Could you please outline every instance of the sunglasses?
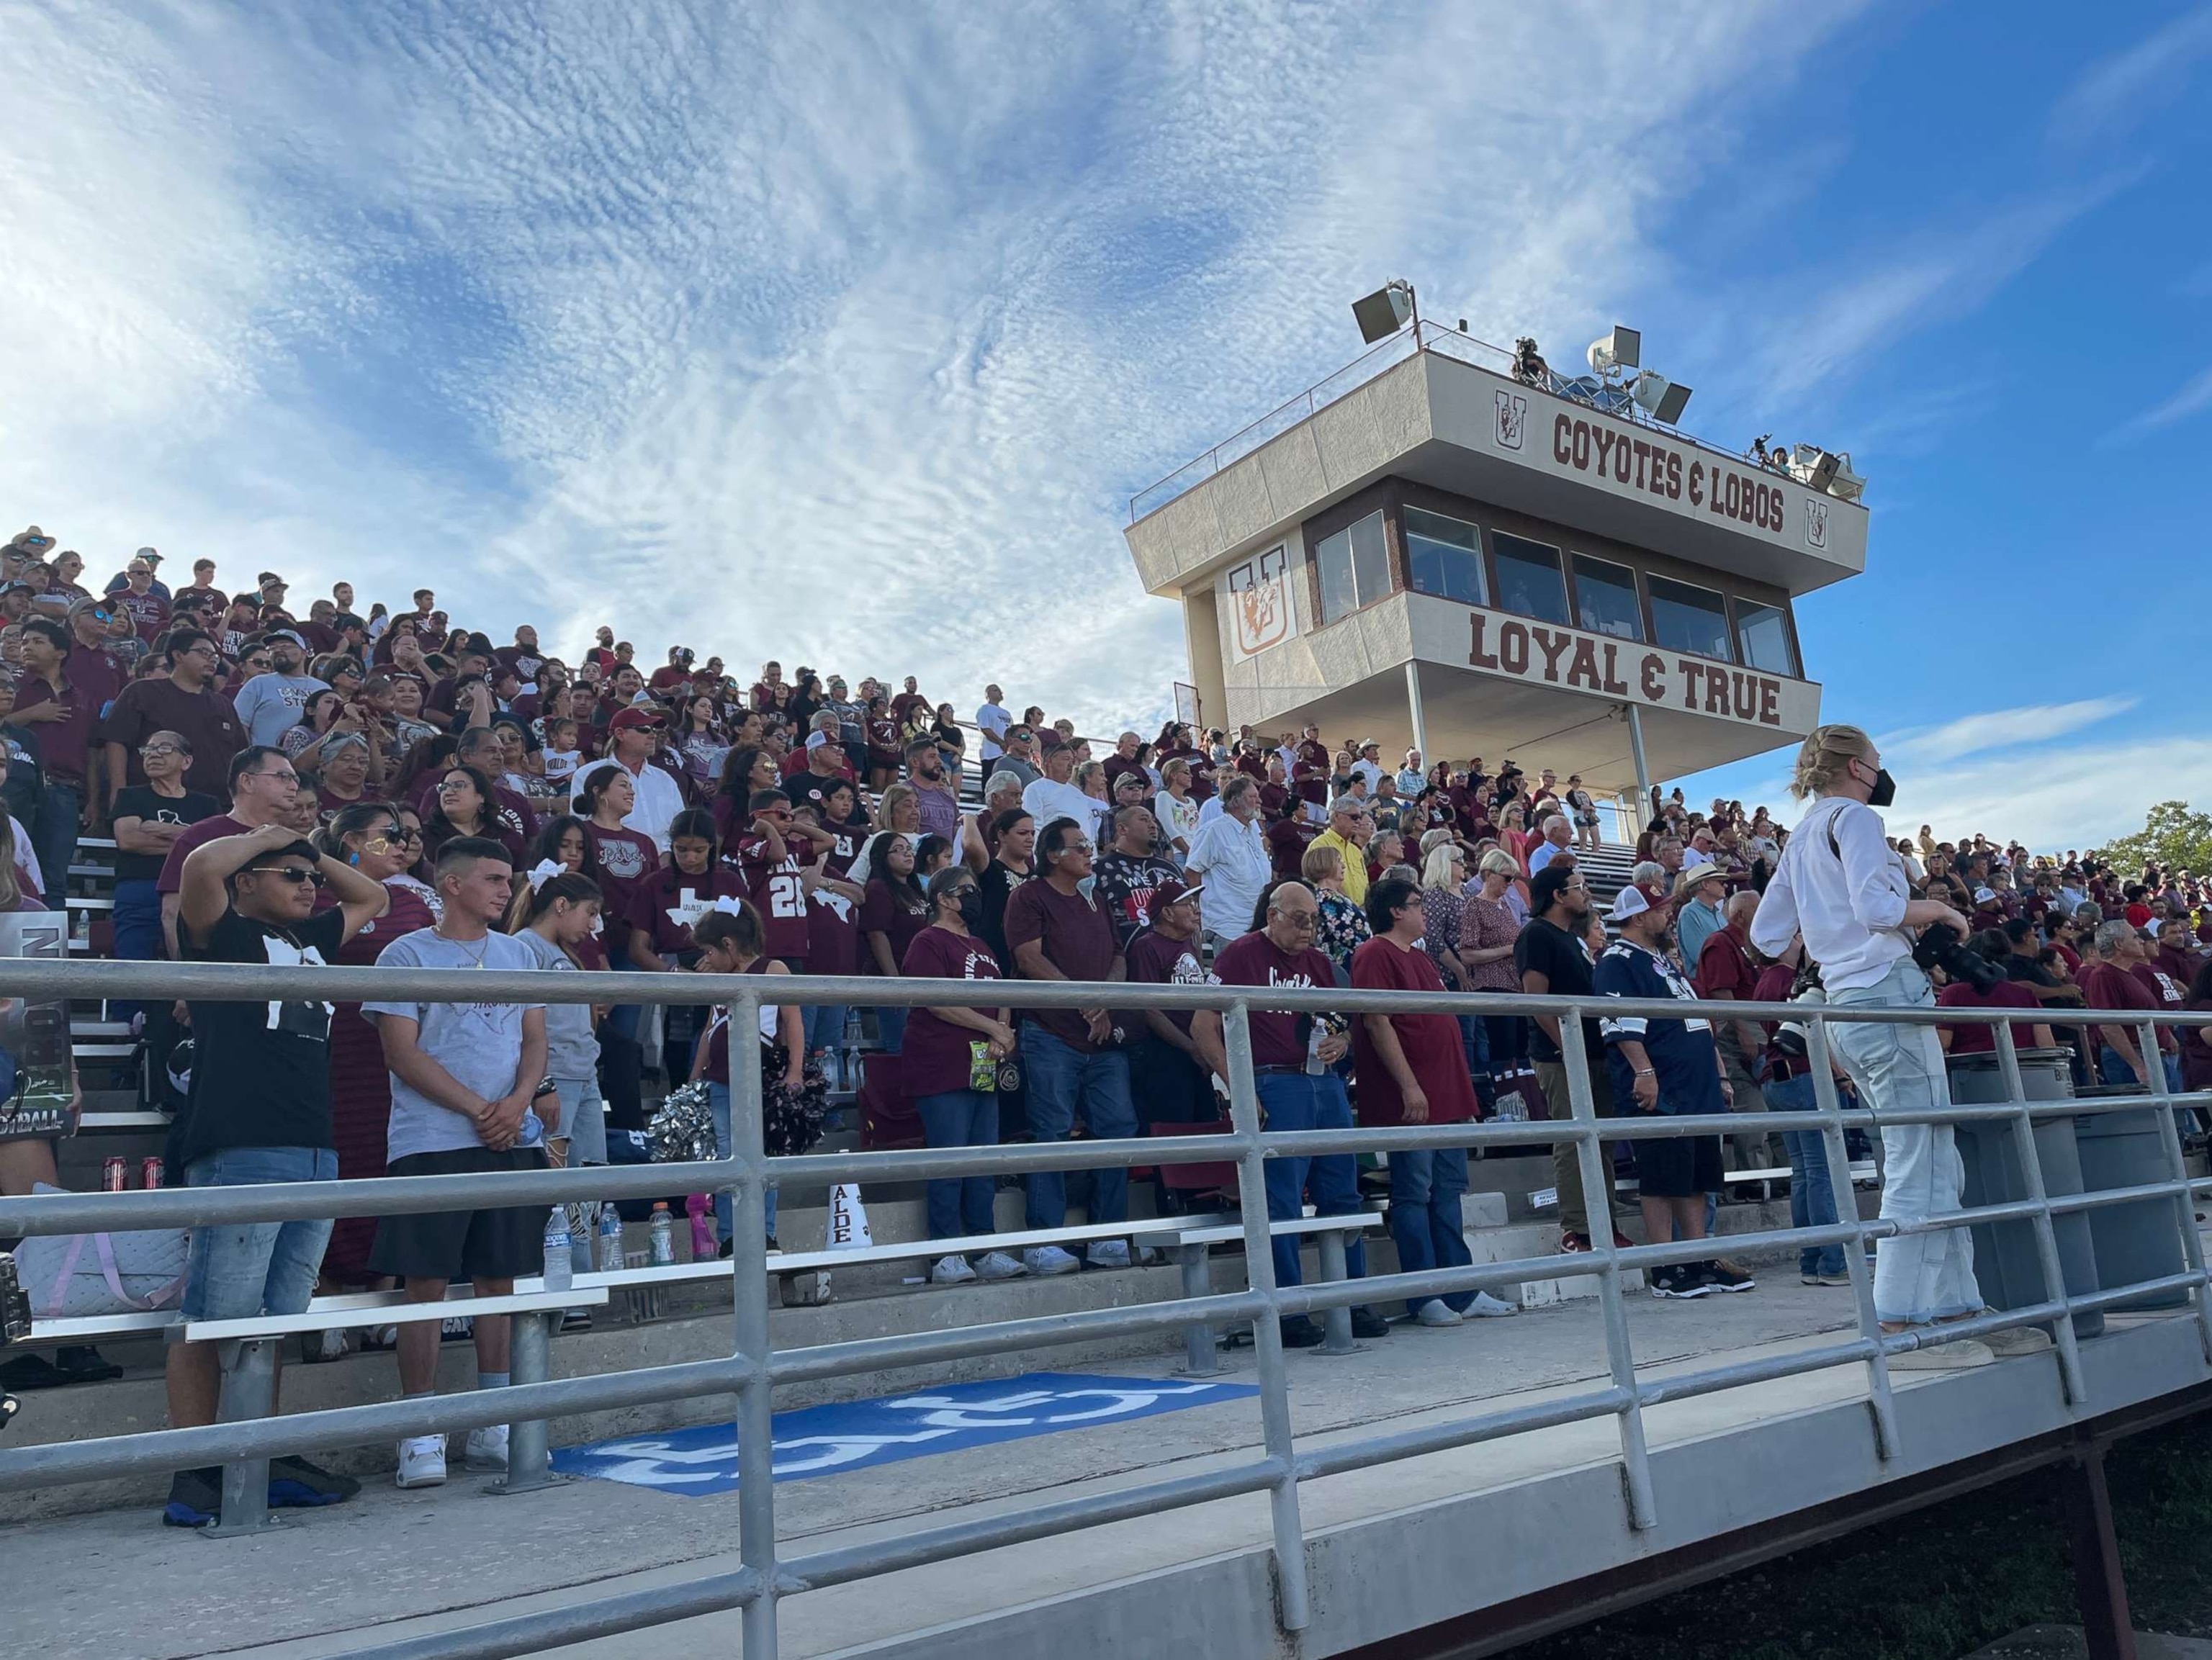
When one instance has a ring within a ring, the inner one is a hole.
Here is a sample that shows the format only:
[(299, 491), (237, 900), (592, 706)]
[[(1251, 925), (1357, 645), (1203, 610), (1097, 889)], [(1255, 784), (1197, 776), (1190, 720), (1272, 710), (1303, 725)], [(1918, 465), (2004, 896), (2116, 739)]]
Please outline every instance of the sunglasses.
[(279, 867), (248, 866), (249, 871), (276, 875), (298, 885), (311, 886), (319, 889), (326, 884), (326, 876), (319, 869), (303, 867)]

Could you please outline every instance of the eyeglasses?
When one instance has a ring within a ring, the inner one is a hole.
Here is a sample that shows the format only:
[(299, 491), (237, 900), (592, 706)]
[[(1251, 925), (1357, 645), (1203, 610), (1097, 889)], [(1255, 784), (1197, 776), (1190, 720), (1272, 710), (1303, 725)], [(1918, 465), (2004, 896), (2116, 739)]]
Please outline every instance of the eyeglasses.
[(1278, 918), (1287, 926), (1295, 930), (1306, 930), (1315, 928), (1317, 924), (1317, 912), (1274, 911), (1270, 913)]
[(472, 782), (465, 779), (449, 779), (441, 782), (437, 787), (438, 793), (442, 794), (463, 789), (474, 788)]
[(296, 772), (289, 766), (280, 771), (275, 770), (252, 772), (242, 776), (248, 778), (273, 779), (296, 786), (299, 781)]
[(141, 747), (137, 752), (142, 758), (154, 758), (178, 754), (183, 753), (179, 747), (173, 744), (150, 744)]
[(283, 867), (248, 866), (248, 871), (279, 876), (298, 885), (305, 885), (320, 888), (325, 886), (326, 877), (319, 869), (306, 867)]

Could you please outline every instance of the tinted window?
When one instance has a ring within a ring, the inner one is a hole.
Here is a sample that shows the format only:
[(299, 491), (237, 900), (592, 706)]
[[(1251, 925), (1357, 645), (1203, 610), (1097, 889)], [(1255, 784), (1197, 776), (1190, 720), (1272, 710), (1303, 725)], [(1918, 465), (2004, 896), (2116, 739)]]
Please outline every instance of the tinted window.
[(1405, 511), (1404, 522), (1410, 586), (1415, 591), (1474, 605), (1486, 603), (1478, 528), (1471, 524), (1408, 506)]
[(1663, 646), (1728, 661), (1735, 661), (1724, 602), (1718, 593), (1653, 575), (1648, 580), (1656, 643)]
[(1634, 573), (1625, 566), (1578, 554), (1573, 560), (1577, 626), (1587, 631), (1629, 640), (1641, 640), (1643, 634)]
[(1740, 599), (1735, 602), (1737, 635), (1741, 661), (1748, 666), (1794, 678), (1799, 673), (1791, 651), (1784, 615), (1779, 608)]
[(1565, 586), (1559, 552), (1554, 548), (1503, 533), (1492, 533), (1492, 546), (1498, 589), (1498, 604), (1504, 609), (1532, 618), (1564, 625), (1569, 621)]
[(1315, 554), (1321, 593), (1322, 621), (1328, 623), (1383, 597), (1389, 588), (1382, 515), (1378, 511), (1316, 543)]

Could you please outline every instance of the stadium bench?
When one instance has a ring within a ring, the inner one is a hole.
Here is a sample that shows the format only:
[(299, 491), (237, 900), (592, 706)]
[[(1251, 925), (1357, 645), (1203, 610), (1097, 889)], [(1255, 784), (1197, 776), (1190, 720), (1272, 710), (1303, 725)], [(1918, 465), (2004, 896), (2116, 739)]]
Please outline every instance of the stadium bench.
[[(1195, 1299), (1212, 1294), (1208, 1258), (1212, 1245), (1244, 1242), (1244, 1230), (1239, 1221), (1155, 1227), (1137, 1235), (1138, 1245), (1173, 1256), (1182, 1271), (1183, 1295)], [(1380, 1223), (1380, 1212), (1364, 1210), (1344, 1215), (1309, 1215), (1270, 1222), (1270, 1235), (1316, 1235), (1321, 1252), (1321, 1277), (1327, 1281), (1346, 1278), (1347, 1239)], [(1216, 1337), (1212, 1325), (1201, 1321), (1186, 1328), (1186, 1374), (1207, 1377), (1219, 1372)], [(1349, 1306), (1328, 1309), (1323, 1315), (1325, 1339), (1318, 1352), (1334, 1355), (1355, 1352), (1360, 1346), (1352, 1338)]]

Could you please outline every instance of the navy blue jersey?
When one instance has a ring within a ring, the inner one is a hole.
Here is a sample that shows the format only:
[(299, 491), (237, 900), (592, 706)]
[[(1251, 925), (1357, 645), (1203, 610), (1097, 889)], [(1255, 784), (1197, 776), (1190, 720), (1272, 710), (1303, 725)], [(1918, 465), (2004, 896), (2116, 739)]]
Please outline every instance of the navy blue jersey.
[[(1709, 1020), (1692, 1015), (1680, 1019), (1627, 1016), (1601, 1018), (1601, 1029), (1607, 1043), (1617, 1101), (1625, 1106), (1632, 1100), (1633, 1069), (1618, 1045), (1621, 1039), (1641, 1042), (1657, 1076), (1660, 1112), (1672, 1115), (1717, 1114), (1729, 1110), (1720, 1091), (1715, 1044)], [(1599, 960), (1593, 974), (1594, 991), (1600, 996), (1645, 1000), (1672, 998), (1695, 1000), (1694, 988), (1673, 961), (1622, 939), (1611, 944)]]

